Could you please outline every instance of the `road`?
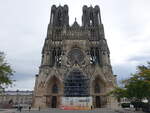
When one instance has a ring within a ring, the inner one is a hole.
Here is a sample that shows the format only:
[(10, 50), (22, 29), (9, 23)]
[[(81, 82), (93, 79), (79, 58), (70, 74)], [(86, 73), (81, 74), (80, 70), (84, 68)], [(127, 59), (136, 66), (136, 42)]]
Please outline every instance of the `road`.
[(10, 109), (12, 110), (8, 109), (10, 110), (0, 111), (0, 113), (144, 113), (139, 111), (140, 112), (138, 112), (126, 110), (118, 110), (116, 111), (104, 108), (99, 108), (101, 109), (87, 110), (89, 111), (84, 110), (80, 111), (82, 110), (78, 110), (74, 111), (76, 110), (72, 111), (74, 110), (70, 111), (72, 110), (67, 110), (53, 109), (41, 109), (40, 111), (36, 109), (31, 109), (31, 111), (30, 111), (27, 109), (23, 109), (21, 112), (16, 110), (17, 109)]

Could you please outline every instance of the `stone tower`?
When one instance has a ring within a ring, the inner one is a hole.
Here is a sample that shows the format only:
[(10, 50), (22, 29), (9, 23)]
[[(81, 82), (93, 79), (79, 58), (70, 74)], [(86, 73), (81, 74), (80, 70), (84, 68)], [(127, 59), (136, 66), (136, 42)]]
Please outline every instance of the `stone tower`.
[(99, 6), (92, 7), (84, 6), (83, 5), (82, 26), (79, 25), (76, 20), (71, 27), (69, 24), (68, 7), (67, 5), (56, 7), (54, 4), (51, 8), (50, 22), (47, 31), (47, 35), (45, 41), (42, 52), (42, 58), (41, 65), (39, 69), (39, 73), (36, 77), (35, 87), (34, 92), (34, 101), (33, 103), (34, 107), (50, 107), (54, 108), (59, 106), (62, 100), (61, 97), (85, 97), (89, 96), (92, 97), (92, 103), (95, 108), (106, 107), (111, 107), (111, 108), (115, 106), (114, 102), (116, 102), (112, 97), (108, 97), (106, 94), (113, 89), (116, 85), (116, 79), (112, 72), (112, 68), (110, 62), (110, 54), (106, 39), (105, 40), (104, 29), (101, 19), (100, 9)]

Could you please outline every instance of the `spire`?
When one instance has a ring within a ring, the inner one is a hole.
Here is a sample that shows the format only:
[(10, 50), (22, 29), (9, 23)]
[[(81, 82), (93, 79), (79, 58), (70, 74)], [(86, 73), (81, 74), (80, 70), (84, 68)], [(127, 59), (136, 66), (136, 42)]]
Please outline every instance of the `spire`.
[(79, 23), (78, 25), (77, 20), (75, 16), (75, 20), (72, 26), (72, 27), (77, 28), (79, 27)]

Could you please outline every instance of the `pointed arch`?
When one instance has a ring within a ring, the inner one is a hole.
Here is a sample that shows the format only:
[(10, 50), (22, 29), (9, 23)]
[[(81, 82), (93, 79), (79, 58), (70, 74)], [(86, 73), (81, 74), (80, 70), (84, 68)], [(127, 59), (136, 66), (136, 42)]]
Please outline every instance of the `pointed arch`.
[(62, 88), (61, 89), (61, 85), (62, 87), (61, 82), (59, 78), (55, 76), (51, 76), (48, 80), (46, 84), (46, 88), (47, 94), (56, 94), (60, 93)]
[(105, 92), (105, 89), (106, 85), (105, 87), (106, 84), (101, 78), (98, 74), (95, 78), (94, 76), (94, 79), (92, 81), (92, 92), (98, 94)]
[(87, 76), (82, 73), (83, 72), (77, 69), (74, 69), (65, 77), (64, 82), (64, 96), (69, 97), (86, 97), (90, 95), (89, 92), (89, 80), (88, 76)]
[(100, 85), (96, 82), (94, 86), (94, 93), (100, 93), (101, 92)]
[(92, 81), (92, 92), (94, 96), (94, 103), (93, 104), (95, 108), (101, 108), (102, 107), (105, 100), (104, 96), (101, 95), (105, 95), (106, 87), (106, 83), (102, 78), (100, 75), (98, 75), (94, 77)]
[(56, 83), (52, 85), (52, 90), (51, 88), (52, 91), (50, 92), (54, 93), (58, 93), (58, 85)]

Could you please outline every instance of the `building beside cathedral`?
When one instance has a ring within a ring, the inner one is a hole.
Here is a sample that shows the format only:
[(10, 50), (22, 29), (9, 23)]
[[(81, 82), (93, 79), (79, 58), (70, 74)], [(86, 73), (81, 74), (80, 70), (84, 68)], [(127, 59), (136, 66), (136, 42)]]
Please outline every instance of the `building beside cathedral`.
[[(41, 107), (46, 108), (48, 107), (53, 108), (57, 108), (61, 106), (64, 101), (72, 102), (70, 105), (76, 104), (73, 101), (74, 98), (80, 99), (79, 106), (77, 105), (75, 106), (82, 107), (81, 102), (84, 101), (84, 98), (89, 99), (91, 107), (98, 108), (105, 107), (109, 108), (113, 108), (117, 106), (116, 100), (112, 97), (108, 97), (107, 94), (109, 92), (116, 86), (116, 78), (113, 74), (111, 65), (110, 60), (110, 52), (105, 38), (104, 29), (101, 18), (100, 10), (99, 6), (92, 7), (92, 6), (89, 7), (85, 5), (82, 9), (83, 12), (82, 17), (82, 23), (81, 27), (76, 20), (70, 27), (69, 22), (69, 17), (68, 12), (69, 10), (67, 5), (62, 6), (58, 6), (53, 5), (51, 8), (50, 22), (48, 26), (46, 39), (43, 47), (41, 65), (39, 69), (39, 73), (36, 77), (33, 102), (34, 107)], [(71, 101), (68, 100), (71, 99)]]
[(22, 106), (23, 108), (27, 108), (32, 105), (33, 95), (33, 91), (27, 91), (29, 90), (25, 91), (21, 91), (17, 90), (18, 91), (2, 91), (0, 94), (0, 108), (15, 108), (19, 106)]

